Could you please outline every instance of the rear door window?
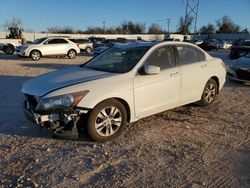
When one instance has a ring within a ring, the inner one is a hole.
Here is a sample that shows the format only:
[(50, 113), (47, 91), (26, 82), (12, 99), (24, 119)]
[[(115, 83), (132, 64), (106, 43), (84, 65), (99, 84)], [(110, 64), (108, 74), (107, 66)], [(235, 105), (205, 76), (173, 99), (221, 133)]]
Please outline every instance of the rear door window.
[(202, 61), (206, 60), (205, 59), (205, 54), (201, 50), (197, 49), (194, 47), (187, 45), (177, 45), (176, 47), (178, 56), (178, 60), (181, 65), (190, 64)]

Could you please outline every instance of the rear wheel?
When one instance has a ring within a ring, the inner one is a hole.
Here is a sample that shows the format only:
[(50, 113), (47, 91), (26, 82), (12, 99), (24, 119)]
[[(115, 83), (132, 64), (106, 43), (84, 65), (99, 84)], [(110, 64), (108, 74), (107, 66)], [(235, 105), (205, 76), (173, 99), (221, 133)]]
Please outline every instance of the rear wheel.
[(113, 139), (119, 135), (122, 131), (126, 123), (127, 119), (127, 115), (125, 107), (118, 100), (112, 99), (104, 101), (96, 106), (90, 114), (88, 120), (87, 126), (88, 132), (91, 138), (96, 141), (100, 142), (104, 142)]
[(41, 58), (41, 54), (38, 50), (34, 50), (30, 52), (30, 56), (32, 60), (36, 61), (40, 59)]
[(15, 47), (12, 45), (7, 45), (5, 46), (4, 46), (3, 50), (6, 54), (10, 55), (14, 53), (15, 51)]
[(214, 101), (218, 92), (218, 86), (217, 82), (213, 79), (210, 79), (206, 84), (206, 85), (203, 92), (201, 99), (198, 103), (200, 106), (207, 106), (211, 105)]
[(93, 50), (89, 47), (87, 47), (86, 50), (87, 54), (90, 54), (92, 51)]
[(75, 50), (71, 49), (72, 50), (69, 50), (67, 55), (69, 59), (73, 59), (76, 58), (77, 54)]

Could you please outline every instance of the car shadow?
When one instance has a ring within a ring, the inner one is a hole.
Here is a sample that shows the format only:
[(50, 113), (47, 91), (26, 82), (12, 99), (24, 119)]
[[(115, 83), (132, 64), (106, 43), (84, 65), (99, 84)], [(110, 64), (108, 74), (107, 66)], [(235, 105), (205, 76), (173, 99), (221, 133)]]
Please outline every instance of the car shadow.
[(24, 58), (21, 58), (15, 54), (9, 54), (11, 55), (0, 53), (0, 60), (18, 60), (23, 59), (24, 61)]

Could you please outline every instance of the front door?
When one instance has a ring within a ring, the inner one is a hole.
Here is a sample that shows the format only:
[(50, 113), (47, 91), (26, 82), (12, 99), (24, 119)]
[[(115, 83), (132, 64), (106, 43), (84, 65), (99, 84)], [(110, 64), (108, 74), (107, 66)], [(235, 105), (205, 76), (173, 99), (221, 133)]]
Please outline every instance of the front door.
[(152, 65), (160, 67), (160, 73), (155, 75), (140, 74), (139, 72), (134, 79), (134, 87), (135, 109), (136, 117), (139, 118), (143, 117), (172, 108), (178, 105), (179, 101), (180, 89), (180, 76), (181, 78), (179, 66), (176, 66), (176, 64), (173, 47), (171, 46), (164, 46), (158, 48), (153, 51), (145, 61), (144, 65)]

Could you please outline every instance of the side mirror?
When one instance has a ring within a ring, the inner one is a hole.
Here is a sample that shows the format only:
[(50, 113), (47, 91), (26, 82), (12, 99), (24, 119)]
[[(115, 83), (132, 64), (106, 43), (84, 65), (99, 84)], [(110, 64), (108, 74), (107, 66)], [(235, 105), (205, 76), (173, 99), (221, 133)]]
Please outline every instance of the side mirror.
[(145, 65), (144, 67), (143, 65), (144, 71), (145, 73), (149, 75), (155, 75), (160, 73), (160, 67), (152, 65)]

